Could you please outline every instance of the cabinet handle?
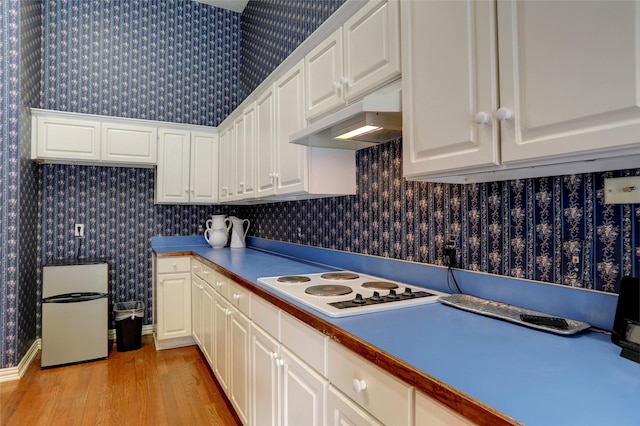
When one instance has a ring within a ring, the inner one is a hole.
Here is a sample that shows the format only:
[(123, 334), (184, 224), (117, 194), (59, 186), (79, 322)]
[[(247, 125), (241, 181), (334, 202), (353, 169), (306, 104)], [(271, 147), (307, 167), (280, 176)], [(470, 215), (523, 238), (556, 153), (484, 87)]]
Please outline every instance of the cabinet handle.
[(276, 360), (276, 365), (277, 367), (281, 367), (284, 366), (284, 360), (280, 358)]
[(240, 295), (238, 294), (233, 294), (233, 296), (232, 296), (234, 300), (238, 301), (240, 299)]
[(365, 381), (364, 380), (354, 379), (352, 383), (354, 392), (358, 394), (359, 394), (368, 388)]
[(343, 85), (348, 84), (349, 81), (347, 77), (343, 76), (340, 79), (340, 83)]
[(477, 124), (486, 124), (490, 122), (490, 117), (487, 113), (483, 112), (478, 112), (475, 117), (475, 120)]
[(173, 269), (176, 269), (177, 268), (177, 264), (178, 263), (174, 262), (172, 264)]
[(237, 183), (240, 185), (238, 186), (244, 187), (245, 183), (241, 181), (242, 182)]
[(332, 87), (334, 91), (338, 91), (340, 89), (341, 85), (339, 82), (333, 82), (332, 85)]
[(184, 190), (186, 194), (187, 193), (189, 192), (189, 191), (188, 187), (187, 189)]
[(513, 115), (512, 111), (507, 108), (503, 107), (502, 107), (497, 110), (496, 114), (496, 118), (501, 121), (507, 120), (511, 119)]
[(270, 352), (269, 355), (269, 359), (271, 360), (275, 360), (277, 357), (277, 353), (275, 352)]
[(224, 312), (226, 316), (230, 316), (231, 314), (231, 310), (227, 309), (225, 309), (225, 312)]

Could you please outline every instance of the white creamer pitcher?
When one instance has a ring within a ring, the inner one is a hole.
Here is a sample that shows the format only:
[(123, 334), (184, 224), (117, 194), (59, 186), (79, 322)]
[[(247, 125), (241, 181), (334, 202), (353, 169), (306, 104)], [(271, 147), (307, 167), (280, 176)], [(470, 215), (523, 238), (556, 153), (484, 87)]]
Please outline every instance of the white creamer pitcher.
[[(247, 219), (240, 219), (234, 216), (230, 216), (231, 223), (233, 224), (231, 235), (231, 239), (230, 248), (242, 248), (246, 247), (245, 240), (250, 224), (250, 221)], [(243, 227), (246, 221), (246, 229)]]

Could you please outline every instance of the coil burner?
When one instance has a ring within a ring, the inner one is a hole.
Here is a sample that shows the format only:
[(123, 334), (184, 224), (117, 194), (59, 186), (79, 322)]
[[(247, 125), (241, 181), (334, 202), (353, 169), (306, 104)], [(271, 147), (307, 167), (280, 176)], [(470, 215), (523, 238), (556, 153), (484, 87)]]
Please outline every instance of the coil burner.
[(296, 284), (303, 283), (311, 281), (310, 277), (304, 276), (282, 276), (277, 279), (278, 282), (286, 284)]
[(305, 289), (305, 293), (316, 296), (339, 296), (348, 294), (354, 291), (349, 287), (341, 285), (317, 285), (315, 286), (311, 286)]
[(329, 273), (324, 273), (320, 276), (322, 279), (340, 281), (345, 281), (357, 279), (359, 278), (359, 275), (355, 273), (351, 272), (331, 272)]
[(396, 283), (385, 281), (368, 281), (364, 283), (363, 282), (362, 287), (365, 288), (379, 290), (387, 290), (396, 289), (399, 287)]

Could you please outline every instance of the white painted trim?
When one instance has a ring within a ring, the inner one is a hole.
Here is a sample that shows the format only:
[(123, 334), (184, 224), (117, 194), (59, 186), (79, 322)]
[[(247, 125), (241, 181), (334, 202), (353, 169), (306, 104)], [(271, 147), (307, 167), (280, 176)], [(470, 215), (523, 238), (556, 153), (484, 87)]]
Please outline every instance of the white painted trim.
[(33, 360), (41, 348), (41, 339), (36, 339), (23, 358), (22, 358), (17, 367), (12, 367), (0, 369), (0, 383), (9, 381), (18, 380), (23, 376), (30, 364)]

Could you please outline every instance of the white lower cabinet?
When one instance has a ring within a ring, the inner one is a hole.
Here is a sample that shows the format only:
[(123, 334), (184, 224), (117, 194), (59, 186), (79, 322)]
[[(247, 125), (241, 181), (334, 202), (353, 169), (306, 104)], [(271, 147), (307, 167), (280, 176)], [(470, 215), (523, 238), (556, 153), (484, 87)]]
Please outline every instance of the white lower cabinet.
[(328, 380), (317, 372), (260, 328), (253, 324), (251, 336), (252, 400), (252, 425), (256, 426), (297, 425), (319, 426), (324, 424), (325, 397), (328, 387)]
[(413, 388), (394, 376), (386, 372), (334, 341), (330, 341), (328, 351), (328, 380), (347, 397), (356, 403), (382, 423), (388, 425), (409, 425), (412, 417), (413, 401)]
[(210, 365), (213, 361), (213, 320), (214, 292), (210, 285), (204, 280), (193, 273), (192, 278), (192, 334), (196, 343), (200, 348)]
[(190, 271), (190, 257), (170, 257), (157, 259), (154, 255), (154, 265), (155, 271), (153, 287), (153, 298), (154, 302), (153, 315), (154, 336), (157, 350), (190, 345), (194, 343), (192, 335), (191, 294), (191, 283), (192, 275)]
[(249, 375), (249, 319), (217, 292), (214, 297), (213, 309), (214, 349), (213, 363), (212, 367), (218, 381), (230, 400), (243, 424), (249, 424), (249, 395), (250, 390)]

